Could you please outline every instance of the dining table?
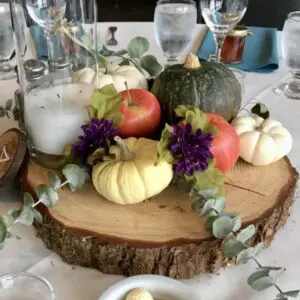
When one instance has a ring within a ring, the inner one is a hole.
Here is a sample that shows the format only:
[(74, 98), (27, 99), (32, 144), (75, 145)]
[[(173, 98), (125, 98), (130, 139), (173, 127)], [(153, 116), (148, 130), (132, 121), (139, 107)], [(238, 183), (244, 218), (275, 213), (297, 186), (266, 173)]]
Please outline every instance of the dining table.
[[(0, 250), (0, 276), (8, 273), (29, 272), (43, 276), (51, 283), (59, 300), (96, 300), (103, 291), (115, 283), (123, 279), (123, 276), (103, 274), (97, 270), (67, 264), (56, 254), (48, 249), (36, 235), (35, 228), (18, 224), (12, 227), (12, 231), (15, 237), (10, 239), (4, 249)], [(288, 157), (295, 168), (300, 172), (300, 101), (288, 99), (275, 93), (274, 88), (291, 76), (283, 61), (280, 49), (280, 42), (281, 32), (278, 31), (277, 39), (279, 54), (279, 68), (269, 73), (247, 72), (244, 81), (243, 107), (250, 108), (257, 102), (262, 102), (269, 108), (272, 118), (279, 120), (291, 133), (293, 138), (293, 147)], [(203, 300), (274, 300), (277, 292), (273, 287), (261, 292), (255, 292), (247, 283), (247, 278), (252, 274), (256, 267), (254, 263), (250, 262), (246, 264), (222, 269), (213, 274), (200, 274), (189, 280), (180, 280), (192, 289), (196, 290)], [(258, 260), (267, 266), (273, 265), (287, 268), (279, 280), (279, 285), (285, 290), (291, 290), (300, 288), (300, 222), (300, 197), (298, 184), (294, 203), (291, 209), (289, 218), (286, 224), (276, 235), (271, 245), (258, 255)], [(154, 28), (154, 22), (115, 22), (111, 23), (98, 23), (98, 29), (104, 43), (106, 39), (109, 26), (117, 26), (116, 38), (119, 44), (112, 49), (124, 49), (132, 37), (143, 36), (149, 40), (150, 45), (149, 54), (155, 55), (159, 61), (164, 62), (163, 54), (155, 39)], [(16, 182), (0, 189), (0, 213), (5, 213), (8, 209), (19, 207), (21, 203), (21, 198)], [(0, 81), (0, 107), (8, 99), (13, 98), (14, 93), (19, 87), (15, 79)], [(208, 29), (205, 25), (198, 24), (190, 51), (196, 53)], [(15, 121), (7, 118), (0, 118), (0, 134), (11, 128), (19, 126)]]

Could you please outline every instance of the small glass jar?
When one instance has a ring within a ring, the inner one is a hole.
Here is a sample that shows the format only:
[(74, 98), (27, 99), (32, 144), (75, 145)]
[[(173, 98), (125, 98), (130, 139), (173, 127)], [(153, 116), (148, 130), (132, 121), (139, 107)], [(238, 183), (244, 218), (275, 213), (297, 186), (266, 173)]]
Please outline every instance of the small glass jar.
[(221, 62), (227, 64), (238, 64), (242, 62), (242, 60), (246, 38), (248, 35), (252, 35), (252, 34), (248, 29), (246, 26), (239, 25), (230, 31), (225, 40), (222, 47), (221, 56)]
[[(89, 118), (87, 110), (94, 87), (93, 81), (83, 82), (75, 76), (75, 72), (87, 69), (94, 74), (98, 69), (98, 61), (96, 61), (97, 45), (97, 17), (96, 0), (64, 0), (42, 1), (26, 0), (25, 5), (29, 14), (25, 19), (24, 0), (10, 0), (14, 32), (17, 46), (16, 51), (17, 55), (21, 100), (19, 104), (26, 135), (31, 156), (37, 163), (49, 168), (59, 168), (65, 161), (65, 146), (74, 143), (82, 133), (81, 127)], [(33, 35), (31, 40), (24, 38), (35, 28), (38, 35)], [(22, 50), (27, 42), (26, 54)], [(27, 34), (20, 34), (25, 30)], [(43, 53), (42, 57), (39, 53)]]

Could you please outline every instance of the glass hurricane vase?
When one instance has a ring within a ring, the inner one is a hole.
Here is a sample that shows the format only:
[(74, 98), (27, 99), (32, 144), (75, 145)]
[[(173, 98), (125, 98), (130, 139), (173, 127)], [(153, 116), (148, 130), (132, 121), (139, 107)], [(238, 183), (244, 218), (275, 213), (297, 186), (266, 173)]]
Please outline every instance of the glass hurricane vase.
[[(30, 153), (32, 158), (42, 165), (51, 168), (57, 168), (64, 162), (66, 145), (73, 144), (81, 133), (81, 127), (88, 119), (87, 107), (94, 88), (92, 80), (81, 80), (80, 74), (87, 72), (89, 78), (92, 78), (98, 69), (98, 64), (95, 58), (97, 39), (97, 17), (96, 0), (37, 1), (29, 0), (10, 0), (14, 34), (16, 41), (20, 89), (18, 100), (18, 106), (21, 113), (21, 119), (27, 138)], [(18, 17), (21, 10), (26, 18), (26, 25)], [(27, 50), (25, 55), (21, 48), (27, 43)], [(25, 35), (21, 33), (25, 31)]]

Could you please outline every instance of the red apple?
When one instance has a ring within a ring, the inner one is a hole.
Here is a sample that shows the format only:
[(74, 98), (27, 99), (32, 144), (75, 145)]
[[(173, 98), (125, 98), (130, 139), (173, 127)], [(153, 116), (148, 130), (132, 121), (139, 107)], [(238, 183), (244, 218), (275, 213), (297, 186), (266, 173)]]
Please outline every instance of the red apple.
[(140, 89), (131, 89), (120, 92), (120, 96), (124, 99), (120, 106), (120, 110), (122, 113), (124, 118), (122, 124), (119, 125), (120, 135), (122, 138), (133, 137), (151, 137), (155, 132), (157, 130), (160, 123), (161, 115), (161, 110), (160, 105), (157, 99), (153, 94), (146, 90)]
[(210, 125), (215, 126), (219, 129), (218, 133), (214, 136), (212, 144), (211, 151), (214, 156), (216, 160), (216, 167), (224, 173), (228, 172), (236, 163), (238, 159), (240, 152), (240, 141), (235, 129), (220, 115), (212, 113), (207, 113), (208, 120)]

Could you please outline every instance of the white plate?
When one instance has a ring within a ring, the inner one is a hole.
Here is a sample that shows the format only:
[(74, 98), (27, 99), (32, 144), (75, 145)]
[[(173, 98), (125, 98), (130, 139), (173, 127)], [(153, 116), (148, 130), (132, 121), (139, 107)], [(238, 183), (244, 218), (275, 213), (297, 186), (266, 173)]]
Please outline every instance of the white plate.
[(188, 286), (184, 284), (179, 281), (162, 276), (152, 275), (140, 275), (127, 278), (115, 284), (102, 293), (98, 299), (99, 300), (125, 300), (126, 295), (132, 290), (138, 288), (144, 288), (149, 291), (154, 298), (158, 298), (160, 300), (201, 300), (200, 296)]

